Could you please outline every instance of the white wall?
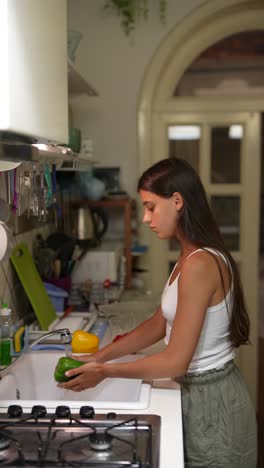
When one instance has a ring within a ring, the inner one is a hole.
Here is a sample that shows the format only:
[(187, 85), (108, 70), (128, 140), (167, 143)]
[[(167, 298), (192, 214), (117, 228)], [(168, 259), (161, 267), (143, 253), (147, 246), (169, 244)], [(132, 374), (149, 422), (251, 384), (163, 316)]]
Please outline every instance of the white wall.
[(103, 8), (104, 0), (68, 0), (68, 28), (80, 31), (83, 35), (76, 56), (76, 66), (87, 79), (99, 92), (99, 97), (76, 97), (72, 103), (74, 125), (81, 127), (83, 136), (94, 139), (95, 155), (102, 165), (120, 165), (122, 185), (133, 196), (135, 192), (138, 175), (137, 122), (137, 104), (144, 75), (154, 53), (169, 31), (184, 17), (204, 3), (204, 0), (168, 0), (166, 26), (161, 25), (155, 0), (149, 0), (150, 6), (155, 6), (148, 21), (141, 20), (135, 30), (133, 42), (125, 36), (121, 29), (119, 17), (112, 13), (105, 12)]

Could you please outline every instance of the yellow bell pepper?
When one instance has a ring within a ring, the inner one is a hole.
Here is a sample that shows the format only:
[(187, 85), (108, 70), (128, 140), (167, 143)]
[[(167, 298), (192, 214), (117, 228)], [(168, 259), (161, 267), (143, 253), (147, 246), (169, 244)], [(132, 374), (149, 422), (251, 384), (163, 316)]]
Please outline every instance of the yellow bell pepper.
[(72, 337), (72, 342), (71, 344), (73, 353), (92, 353), (97, 351), (99, 347), (99, 339), (97, 335), (81, 330), (77, 330), (73, 332)]

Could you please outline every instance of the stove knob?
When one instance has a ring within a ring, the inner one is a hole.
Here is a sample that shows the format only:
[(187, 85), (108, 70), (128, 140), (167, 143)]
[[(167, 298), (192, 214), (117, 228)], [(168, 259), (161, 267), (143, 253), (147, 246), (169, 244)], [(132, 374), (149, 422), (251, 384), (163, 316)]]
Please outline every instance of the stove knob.
[(31, 414), (33, 415), (40, 418), (45, 416), (47, 413), (46, 407), (42, 405), (35, 405), (32, 407)]
[(57, 406), (55, 413), (57, 417), (64, 418), (66, 418), (70, 416), (71, 412), (69, 407), (61, 405), (62, 406)]
[(22, 407), (19, 405), (10, 405), (8, 408), (8, 409), (7, 413), (10, 418), (15, 418), (20, 417), (23, 413)]
[(80, 409), (79, 413), (82, 418), (87, 418), (92, 419), (95, 413), (94, 408), (91, 406), (82, 406)]
[(116, 419), (117, 415), (115, 412), (109, 412), (108, 414), (107, 412), (106, 418), (111, 420), (112, 419)]

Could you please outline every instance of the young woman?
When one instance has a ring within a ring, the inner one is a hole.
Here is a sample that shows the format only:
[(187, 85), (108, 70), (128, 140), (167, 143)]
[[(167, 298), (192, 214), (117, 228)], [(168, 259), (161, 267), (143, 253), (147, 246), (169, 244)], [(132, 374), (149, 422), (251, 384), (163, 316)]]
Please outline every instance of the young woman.
[[(159, 239), (177, 238), (180, 248), (180, 256), (164, 288), (160, 306), (151, 318), (145, 321), (122, 339), (103, 348), (91, 356), (80, 356), (87, 363), (80, 368), (68, 371), (66, 375), (74, 378), (62, 386), (73, 391), (80, 391), (96, 385), (107, 377), (140, 378), (146, 379), (170, 377), (181, 381), (185, 460), (185, 468), (256, 468), (256, 425), (255, 412), (242, 377), (234, 363), (235, 349), (249, 342), (249, 320), (236, 264), (226, 249), (208, 203), (205, 191), (198, 175), (186, 161), (174, 158), (169, 158), (160, 161), (144, 172), (138, 183), (138, 191), (144, 207), (143, 222), (147, 223)], [(107, 361), (141, 350), (164, 338), (167, 345), (163, 351), (129, 363), (107, 363)]]

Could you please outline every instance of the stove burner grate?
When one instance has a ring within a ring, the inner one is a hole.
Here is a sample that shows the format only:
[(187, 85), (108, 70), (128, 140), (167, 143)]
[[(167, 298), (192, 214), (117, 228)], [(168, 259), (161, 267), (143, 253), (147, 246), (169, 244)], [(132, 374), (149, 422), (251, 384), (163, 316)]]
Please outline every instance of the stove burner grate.
[(82, 468), (123, 468), (127, 467), (136, 468), (158, 468), (160, 423), (160, 417), (153, 415), (117, 415), (113, 417), (108, 415), (96, 415), (89, 419), (78, 415), (71, 414), (67, 417), (60, 417), (56, 414), (40, 414), (36, 411), (31, 414), (25, 414), (15, 418), (5, 417), (0, 414), (0, 466), (35, 468), (41, 467)]

